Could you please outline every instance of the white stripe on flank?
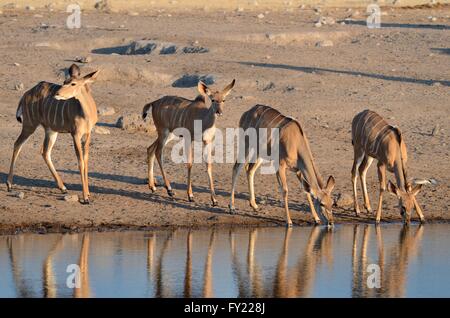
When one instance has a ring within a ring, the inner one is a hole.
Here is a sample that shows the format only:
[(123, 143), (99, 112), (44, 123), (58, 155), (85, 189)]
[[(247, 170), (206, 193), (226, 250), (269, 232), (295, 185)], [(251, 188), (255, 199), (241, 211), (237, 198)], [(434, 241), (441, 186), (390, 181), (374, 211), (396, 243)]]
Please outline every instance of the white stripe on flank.
[(263, 111), (260, 115), (258, 120), (255, 124), (254, 128), (259, 128), (259, 124), (262, 119), (264, 114), (269, 110), (272, 108), (267, 107), (269, 108), (267, 108), (264, 110)]
[[(376, 131), (376, 127), (381, 123), (383, 124), (383, 120), (381, 120), (375, 124), (370, 130), (369, 134), (367, 134), (366, 142), (364, 146), (364, 149), (370, 150), (369, 149), (366, 144), (370, 142), (370, 136), (373, 131)], [(380, 129), (376, 134), (372, 141), (375, 142), (378, 135), (381, 131), (383, 129)], [(373, 144), (372, 145), (373, 147)]]
[(68, 100), (65, 100), (61, 108), (61, 128), (64, 128), (64, 109), (66, 105), (67, 101)]
[(54, 117), (53, 122), (54, 127), (56, 125), (56, 121), (58, 110), (58, 109), (62, 107), (59, 106), (60, 101), (57, 101), (56, 106)]
[(366, 143), (367, 135), (365, 131), (366, 129), (366, 124), (369, 122), (370, 118), (374, 116), (375, 114), (376, 113), (372, 113), (364, 119), (363, 124), (361, 128), (361, 141), (360, 139), (361, 144), (360, 144), (363, 148)]

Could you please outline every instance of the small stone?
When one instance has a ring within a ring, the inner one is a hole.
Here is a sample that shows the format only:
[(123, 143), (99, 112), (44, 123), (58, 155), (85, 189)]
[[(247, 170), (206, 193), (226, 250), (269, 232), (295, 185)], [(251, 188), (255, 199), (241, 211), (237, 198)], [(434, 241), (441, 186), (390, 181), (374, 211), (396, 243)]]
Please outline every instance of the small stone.
[(78, 57), (75, 57), (74, 61), (80, 63), (88, 63), (92, 62), (92, 57), (90, 56), (80, 57), (76, 56)]
[(258, 20), (259, 19), (263, 19), (265, 17), (264, 14), (261, 13), (257, 15)]
[(433, 82), (432, 86), (435, 86), (438, 87), (443, 85), (439, 82)]
[(34, 14), (33, 17), (38, 18), (43, 18), (43, 15), (39, 14)]
[(21, 200), (23, 200), (25, 196), (24, 192), (14, 192), (10, 195)]
[(98, 115), (103, 116), (110, 116), (115, 114), (116, 112), (114, 108), (112, 107), (99, 107), (97, 110)]
[(235, 10), (238, 12), (243, 12), (244, 10), (244, 8), (240, 7), (239, 7)]
[(32, 6), (26, 6), (26, 10), (30, 11), (34, 11), (36, 9)]
[(94, 131), (96, 134), (105, 135), (110, 135), (110, 131), (107, 128), (99, 126), (95, 126)]
[(79, 200), (78, 196), (76, 195), (65, 195), (63, 198), (64, 201), (69, 202), (78, 202)]
[(321, 27), (322, 25), (322, 23), (321, 22), (317, 22), (313, 25), (316, 27)]
[(339, 207), (343, 208), (347, 207), (352, 206), (354, 201), (353, 200), (352, 196), (349, 195), (345, 193), (339, 193), (336, 202), (336, 206)]
[(14, 63), (13, 65), (17, 67), (21, 66), (20, 65), (19, 63)]
[(128, 15), (131, 16), (137, 16), (140, 14), (137, 12), (129, 12)]
[(317, 42), (315, 46), (318, 47), (332, 47), (334, 45), (332, 41), (330, 40), (323, 40), (325, 41), (321, 41)]
[(20, 83), (16, 84), (14, 88), (16, 91), (20, 91), (24, 90), (24, 85), (21, 81)]

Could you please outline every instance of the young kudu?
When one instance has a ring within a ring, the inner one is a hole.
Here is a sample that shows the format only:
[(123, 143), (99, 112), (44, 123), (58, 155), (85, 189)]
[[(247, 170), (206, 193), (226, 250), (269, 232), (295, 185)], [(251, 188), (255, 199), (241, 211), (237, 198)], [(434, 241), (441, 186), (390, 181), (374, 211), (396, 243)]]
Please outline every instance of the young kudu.
[[(194, 100), (189, 100), (181, 97), (173, 96), (165, 96), (153, 102), (146, 105), (143, 109), (143, 117), (145, 120), (151, 108), (154, 125), (155, 124), (158, 136), (156, 140), (148, 149), (148, 185), (152, 192), (156, 191), (153, 169), (155, 156), (160, 167), (162, 175), (168, 195), (173, 197), (174, 193), (164, 170), (163, 163), (163, 149), (168, 142), (175, 137), (172, 132), (178, 128), (184, 128), (189, 131), (191, 140), (187, 140), (187, 169), (188, 173), (187, 184), (187, 192), (189, 201), (193, 201), (193, 197), (191, 177), (193, 144), (193, 141), (202, 141), (208, 151), (207, 156), (207, 170), (212, 202), (213, 206), (217, 206), (217, 201), (215, 197), (214, 184), (212, 174), (211, 149), (210, 144), (214, 141), (217, 117), (222, 115), (225, 98), (230, 92), (234, 86), (236, 80), (234, 80), (221, 91), (212, 91), (207, 85), (200, 81), (198, 84), (198, 90), (201, 94)], [(194, 129), (194, 121), (201, 121), (201, 140), (195, 140)], [(207, 99), (211, 99), (211, 105), (207, 106)]]
[[(260, 146), (255, 149), (250, 149), (251, 144), (260, 144), (261, 135), (261, 129), (279, 129), (279, 140), (273, 142), (278, 142), (279, 154), (279, 158), (277, 170), (277, 178), (281, 191), (283, 197), (286, 214), (286, 221), (288, 226), (292, 226), (288, 204), (288, 188), (286, 174), (287, 169), (294, 171), (304, 187), (311, 210), (316, 223), (322, 222), (316, 212), (316, 207), (321, 213), (322, 207), (325, 211), (325, 218), (330, 225), (333, 224), (333, 219), (332, 210), (333, 200), (331, 196), (331, 192), (335, 184), (334, 178), (330, 176), (325, 186), (319, 172), (315, 164), (309, 145), (309, 143), (299, 122), (292, 118), (283, 115), (278, 111), (271, 107), (262, 105), (256, 105), (242, 115), (238, 126), (245, 131), (250, 128), (256, 129), (257, 143), (249, 143), (245, 142), (245, 161), (250, 196), (249, 200), (252, 208), (257, 211), (258, 207), (255, 200), (254, 185), (254, 175), (256, 171), (262, 163)], [(245, 162), (237, 162), (233, 166), (232, 181), (232, 186), (230, 204), (230, 210), (234, 213), (234, 195), (237, 178)], [(267, 149), (273, 148), (271, 139), (267, 138)], [(257, 155), (253, 159), (248, 155), (252, 152)], [(269, 131), (266, 136), (270, 136)]]
[(389, 181), (387, 185), (387, 190), (392, 194), (398, 197), (401, 214), (405, 223), (410, 223), (411, 213), (414, 207), (420, 217), (421, 223), (425, 220), (421, 209), (416, 199), (416, 195), (421, 191), (422, 184), (417, 184), (413, 186), (407, 178), (406, 164), (407, 162), (407, 155), (406, 146), (402, 134), (398, 128), (390, 125), (378, 114), (369, 110), (364, 110), (356, 115), (352, 122), (352, 142), (354, 149), (354, 161), (352, 171), (352, 179), (354, 199), (354, 206), (355, 212), (358, 216), (360, 213), (357, 196), (357, 173), (359, 172), (364, 199), (364, 206), (370, 214), (372, 212), (367, 191), (366, 178), (366, 173), (374, 158), (378, 160), (378, 168), (379, 186), (380, 192), (376, 217), (376, 222), (379, 223), (381, 218), (382, 202), (382, 198), (383, 194), (386, 189), (386, 169), (394, 173), (396, 180), (396, 185)]
[[(59, 189), (64, 193), (68, 192), (65, 185), (55, 169), (51, 159), (51, 152), (57, 138), (58, 133), (70, 133), (73, 138), (81, 176), (83, 197), (82, 203), (89, 204), (88, 169), (90, 134), (97, 121), (97, 112), (96, 105), (88, 85), (96, 80), (98, 74), (98, 70), (81, 78), (79, 68), (74, 63), (69, 70), (70, 78), (66, 80), (62, 86), (47, 82), (41, 82), (25, 93), (21, 99), (16, 114), (17, 120), (22, 123), (22, 131), (15, 143), (7, 184), (8, 191), (12, 190), (14, 167), (15, 163), (23, 145), (40, 124), (45, 129), (45, 137), (42, 150), (42, 155), (52, 174)], [(81, 144), (84, 136), (85, 142)]]

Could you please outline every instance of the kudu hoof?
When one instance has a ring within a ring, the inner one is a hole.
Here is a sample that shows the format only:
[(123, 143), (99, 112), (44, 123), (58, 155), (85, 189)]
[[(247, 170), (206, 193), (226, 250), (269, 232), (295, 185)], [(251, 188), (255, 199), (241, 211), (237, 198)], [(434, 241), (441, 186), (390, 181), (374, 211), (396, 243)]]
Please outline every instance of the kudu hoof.
[(12, 191), (12, 184), (8, 182), (6, 183), (7, 189), (7, 191), (10, 192)]
[(168, 189), (167, 191), (168, 195), (172, 198), (175, 196), (175, 192), (171, 189)]
[(288, 222), (286, 225), (287, 228), (292, 228), (293, 227), (293, 223), (292, 222)]
[(214, 200), (213, 202), (212, 200), (212, 205), (213, 207), (217, 207), (218, 205), (218, 201)]
[(230, 206), (229, 204), (229, 213), (233, 215), (236, 214), (236, 210), (234, 206)]
[(80, 203), (83, 205), (89, 205), (90, 204), (90, 200), (88, 198), (86, 199), (80, 200)]
[(191, 202), (195, 202), (194, 197), (193, 195), (188, 195), (188, 201)]
[(321, 225), (322, 223), (320, 219), (314, 221), (315, 225)]

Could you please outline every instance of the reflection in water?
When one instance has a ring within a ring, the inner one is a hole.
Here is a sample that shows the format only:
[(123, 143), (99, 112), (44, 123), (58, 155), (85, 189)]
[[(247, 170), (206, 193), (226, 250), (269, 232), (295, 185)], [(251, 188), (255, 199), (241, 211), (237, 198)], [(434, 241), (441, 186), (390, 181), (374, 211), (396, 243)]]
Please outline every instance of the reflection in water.
[[(112, 296), (169, 297), (319, 297), (326, 296), (349, 297), (378, 297), (435, 296), (449, 296), (450, 292), (446, 262), (449, 258), (447, 247), (450, 242), (449, 225), (439, 224), (426, 226), (426, 234), (423, 226), (381, 225), (344, 225), (331, 229), (325, 227), (236, 229), (228, 230), (181, 230), (145, 232), (102, 233), (0, 236), (0, 265), (2, 272), (0, 279), (0, 297), (105, 297)], [(68, 264), (78, 264), (80, 268), (80, 288), (70, 289), (66, 286)], [(368, 268), (372, 263), (379, 266), (380, 288), (370, 288), (367, 282), (372, 273)], [(433, 247), (425, 249), (424, 245)]]

